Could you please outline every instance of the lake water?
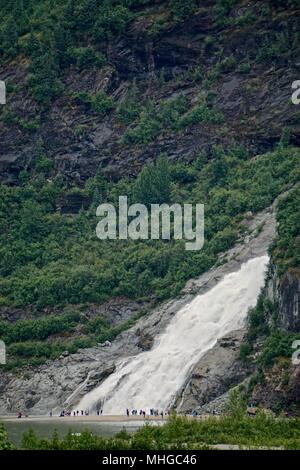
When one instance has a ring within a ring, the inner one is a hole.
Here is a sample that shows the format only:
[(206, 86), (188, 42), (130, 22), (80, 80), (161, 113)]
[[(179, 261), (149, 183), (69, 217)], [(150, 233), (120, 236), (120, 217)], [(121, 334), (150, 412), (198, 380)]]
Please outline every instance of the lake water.
[(125, 429), (129, 432), (134, 432), (144, 425), (144, 421), (114, 422), (107, 422), (103, 421), (99, 422), (92, 421), (72, 422), (72, 418), (61, 418), (61, 420), (49, 418), (49, 420), (29, 419), (31, 420), (23, 419), (10, 421), (5, 419), (0, 420), (4, 425), (9, 437), (10, 441), (17, 446), (20, 446), (23, 434), (31, 429), (40, 437), (51, 437), (56, 429), (60, 437), (65, 436), (68, 432), (70, 430), (75, 433), (79, 433), (87, 429), (99, 436), (110, 437), (122, 430)]

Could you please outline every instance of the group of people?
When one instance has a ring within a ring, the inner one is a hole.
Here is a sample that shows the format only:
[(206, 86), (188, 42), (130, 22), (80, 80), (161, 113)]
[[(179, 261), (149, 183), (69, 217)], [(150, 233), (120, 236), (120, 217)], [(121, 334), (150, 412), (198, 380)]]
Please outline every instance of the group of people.
[[(164, 413), (162, 410), (160, 413), (158, 409), (150, 409), (150, 415), (153, 416), (159, 416), (159, 414), (162, 418), (164, 417)], [(165, 414), (167, 415), (168, 413), (166, 412)]]
[[(141, 409), (140, 409), (139, 414), (137, 408), (130, 411), (127, 407), (126, 411), (126, 415), (129, 417), (130, 415), (135, 416), (139, 415), (144, 417), (145, 419), (146, 415), (146, 411)], [(164, 416), (164, 412), (162, 410), (160, 413), (158, 409), (150, 409), (150, 416), (161, 416), (162, 420)], [(166, 412), (165, 414), (167, 415), (168, 413)]]
[[(62, 410), (59, 416), (62, 417), (68, 416), (68, 417), (73, 415), (74, 417), (83, 416), (89, 416), (89, 410), (83, 410), (79, 411), (79, 410), (71, 412), (71, 411)], [(52, 410), (50, 413), (50, 417), (52, 417)], [(101, 409), (101, 413), (102, 415), (102, 411)], [(97, 413), (98, 415), (98, 410)]]
[[(136, 416), (138, 415), (138, 410), (134, 409), (131, 411), (131, 415)], [(139, 413), (139, 415), (144, 417), (146, 416), (146, 412), (145, 411), (141, 409)], [(130, 414), (130, 411), (127, 407), (126, 414), (129, 418)]]
[[(72, 412), (67, 410), (62, 410), (59, 415), (61, 417), (68, 417), (72, 416), (76, 417), (81, 416), (89, 416), (90, 413), (89, 410), (77, 410)], [(141, 409), (138, 411), (137, 409), (133, 409), (130, 411), (127, 407), (126, 412), (127, 417), (131, 416), (142, 416), (145, 418), (147, 414), (145, 410)], [(168, 415), (170, 413), (166, 412), (160, 411), (157, 409), (151, 408), (150, 411), (149, 415), (152, 416), (164, 418), (164, 415)], [(102, 416), (103, 414), (103, 409), (98, 409), (96, 410), (97, 416)], [(50, 411), (49, 416), (52, 417), (53, 415), (52, 411)], [(20, 417), (22, 416), (17, 416)]]

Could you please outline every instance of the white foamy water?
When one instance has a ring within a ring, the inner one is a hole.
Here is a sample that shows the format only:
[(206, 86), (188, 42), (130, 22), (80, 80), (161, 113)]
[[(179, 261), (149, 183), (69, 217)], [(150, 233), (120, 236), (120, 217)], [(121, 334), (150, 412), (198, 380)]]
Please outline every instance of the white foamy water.
[(93, 410), (101, 403), (105, 414), (124, 414), (126, 408), (149, 411), (150, 408), (165, 410), (171, 405), (177, 393), (183, 385), (190, 370), (197, 362), (205, 352), (212, 348), (218, 339), (244, 325), (249, 308), (255, 306), (260, 290), (264, 282), (264, 276), (269, 256), (263, 256), (248, 261), (242, 265), (239, 271), (228, 274), (216, 285), (206, 293), (199, 295), (177, 312), (163, 332), (156, 339), (152, 350), (128, 358), (118, 363), (116, 371), (112, 374), (98, 387), (84, 396), (76, 409)]

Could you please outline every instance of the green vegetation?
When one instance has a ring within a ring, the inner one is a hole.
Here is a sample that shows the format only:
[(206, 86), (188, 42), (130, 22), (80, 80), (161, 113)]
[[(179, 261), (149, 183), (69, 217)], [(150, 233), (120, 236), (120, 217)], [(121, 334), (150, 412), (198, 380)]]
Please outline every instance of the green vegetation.
[(278, 236), (275, 241), (271, 250), (272, 256), (281, 275), (289, 269), (299, 269), (300, 263), (300, 188), (297, 188), (289, 193), (285, 199), (279, 202), (277, 218), (279, 224), (278, 231)]
[(72, 97), (77, 104), (85, 105), (89, 111), (89, 109), (96, 114), (101, 116), (105, 116), (108, 112), (112, 110), (114, 106), (112, 98), (107, 95), (104, 91), (100, 91), (93, 95), (91, 95), (85, 92), (79, 92), (73, 93)]
[(195, 0), (173, 0), (171, 3), (171, 12), (174, 18), (177, 19), (182, 19), (187, 17), (195, 12), (197, 8), (197, 1)]
[(233, 7), (237, 2), (237, 0), (217, 0), (215, 7), (215, 22), (217, 26), (222, 27), (223, 27), (230, 23), (231, 20), (230, 15), (231, 11)]
[[(281, 147), (253, 161), (248, 159), (246, 150), (235, 144), (226, 150), (219, 147), (214, 147), (212, 160), (205, 154), (199, 155), (192, 164), (170, 163), (164, 158), (159, 159), (156, 165), (145, 167), (136, 180), (123, 179), (116, 183), (110, 183), (98, 172), (94, 178), (88, 180), (84, 188), (66, 189), (59, 176), (47, 181), (45, 175), (51, 172), (51, 166), (43, 147), (43, 143), (39, 142), (36, 150), (37, 162), (34, 172), (31, 176), (25, 171), (20, 173), (20, 187), (1, 186), (0, 221), (0, 305), (21, 307), (28, 305), (37, 313), (35, 319), (12, 325), (2, 321), (0, 334), (5, 337), (14, 361), (25, 356), (41, 360), (46, 357), (55, 357), (65, 350), (71, 351), (108, 339), (113, 339), (127, 324), (112, 329), (100, 322), (97, 328), (90, 329), (78, 312), (77, 305), (103, 302), (115, 297), (122, 296), (133, 299), (159, 301), (178, 294), (188, 278), (199, 276), (217, 261), (218, 254), (228, 249), (244, 229), (241, 223), (244, 214), (250, 210), (254, 212), (263, 209), (290, 184), (299, 179), (299, 150), (292, 147)], [(95, 229), (98, 221), (95, 215), (95, 207), (101, 202), (109, 201), (117, 205), (119, 195), (128, 195), (129, 202), (159, 203), (163, 202), (194, 203), (205, 202), (206, 235), (204, 248), (198, 252), (185, 252), (184, 241), (154, 241), (149, 240), (129, 241), (101, 241), (96, 238)], [(91, 197), (91, 207), (76, 214), (61, 214), (58, 209), (62, 198), (75, 192), (77, 196)], [(55, 306), (64, 310), (69, 303), (75, 305), (63, 314), (41, 318), (42, 309)], [(59, 343), (54, 336), (63, 332), (69, 336)], [(295, 211), (291, 206), (290, 211), (293, 215)], [(73, 340), (79, 334), (78, 341)]]
[[(299, 171), (298, 163), (299, 151), (293, 148), (279, 149), (250, 162), (236, 145), (228, 153), (217, 147), (214, 151), (215, 158), (205, 163), (205, 159), (202, 155), (192, 165), (170, 164), (171, 184), (170, 202), (206, 202), (206, 241), (204, 249), (198, 253), (187, 253), (180, 241), (161, 242), (99, 241), (95, 235), (96, 218), (94, 210), (82, 211), (77, 215), (61, 215), (57, 210), (57, 201), (63, 196), (65, 189), (58, 178), (46, 183), (42, 174), (37, 174), (19, 187), (1, 186), (1, 254), (0, 263), (2, 304), (19, 305), (35, 304), (39, 307), (69, 303), (100, 302), (119, 295), (135, 298), (154, 295), (159, 299), (175, 294), (187, 278), (201, 273), (215, 261), (217, 253), (226, 249), (233, 243), (238, 232), (241, 215), (249, 210), (258, 211), (271, 203), (275, 196), (284, 190), (287, 184), (297, 180)], [(95, 192), (104, 200), (116, 203), (119, 195), (127, 194), (132, 201), (148, 172), (141, 174), (137, 183), (122, 179), (118, 184), (105, 183), (97, 178), (89, 181), (82, 193), (95, 197)], [(154, 201), (146, 199), (150, 196), (145, 193), (143, 199), (147, 204)], [(139, 282), (130, 282), (137, 274)], [(164, 163), (161, 177), (165, 179)], [(157, 171), (152, 178), (157, 179)]]
[(177, 130), (179, 119), (188, 109), (188, 103), (185, 97), (181, 95), (177, 98), (166, 100), (160, 103), (158, 107), (151, 102), (142, 108), (136, 121), (133, 127), (128, 128), (123, 137), (123, 142), (127, 144), (147, 144), (151, 142), (164, 130)]
[(294, 54), (297, 49), (299, 42), (299, 33), (295, 33), (294, 31), (286, 30), (288, 31), (273, 32), (267, 37), (265, 38), (263, 43), (259, 50), (256, 58), (256, 62), (261, 63), (273, 64), (280, 63), (284, 60), (292, 60)]
[[(143, 15), (140, 7), (151, 6), (151, 0), (69, 0), (65, 2), (58, 0), (13, 0), (8, 4), (1, 1), (0, 36), (0, 64), (12, 59), (19, 55), (25, 57), (29, 67), (27, 85), (31, 95), (41, 107), (47, 107), (64, 92), (67, 69), (75, 68), (79, 71), (96, 68), (100, 69), (107, 64), (108, 44), (125, 32), (133, 21)], [(287, 2), (290, 7), (299, 7), (298, 0), (290, 0), (286, 2), (268, 0), (268, 4), (259, 6), (261, 11), (256, 12), (251, 5), (243, 10), (241, 15), (237, 15), (238, 0), (216, 0), (211, 7), (215, 25), (222, 28), (228, 25), (247, 26), (259, 19), (260, 13), (271, 16), (270, 9), (283, 8)], [(294, 58), (299, 40), (299, 32), (287, 29), (272, 32), (264, 37), (257, 56), (257, 63), (270, 63)], [(168, 25), (183, 21), (197, 12), (202, 3), (196, 0), (173, 0), (168, 2), (162, 14), (154, 17), (147, 33), (154, 38)], [(224, 58), (218, 65), (220, 71), (226, 73), (234, 69), (237, 58), (230, 56)], [(216, 55), (223, 57), (222, 48), (217, 48)]]
[(94, 52), (96, 51), (90, 47), (80, 47), (74, 48), (70, 51), (70, 57), (75, 63), (78, 69), (81, 70), (92, 68), (100, 68), (106, 64), (106, 60), (105, 56), (101, 53)]
[(67, 68), (74, 66), (80, 71), (84, 69), (99, 68), (106, 64), (106, 42), (121, 34), (127, 26), (136, 16), (134, 8), (151, 2), (143, 0), (81, 0), (77, 1), (71, 0), (65, 1), (14, 0), (8, 3), (1, 1), (0, 38), (0, 63), (11, 59), (21, 54), (30, 60), (29, 74), (27, 83), (31, 95), (41, 107), (48, 107), (64, 90), (64, 75)]
[(0, 423), (0, 450), (12, 450), (13, 448), (12, 444), (8, 441), (8, 437), (6, 432), (3, 426)]
[(124, 430), (110, 438), (98, 437), (87, 430), (79, 436), (74, 435), (71, 431), (61, 440), (55, 432), (52, 439), (38, 438), (32, 430), (26, 433), (23, 438), (22, 449), (41, 449), (62, 450), (67, 449), (78, 450), (82, 449), (99, 450), (159, 450), (208, 449), (211, 445), (227, 444), (251, 447), (278, 447), (286, 449), (300, 449), (300, 422), (296, 419), (275, 419), (260, 413), (254, 419), (239, 415), (229, 415), (219, 418), (211, 418), (204, 420), (189, 419), (181, 417), (171, 417), (164, 426), (157, 426), (145, 425), (133, 434), (129, 434)]
[(264, 347), (259, 359), (259, 363), (264, 367), (271, 367), (274, 363), (275, 359), (285, 357), (290, 359), (294, 351), (292, 347), (294, 340), (300, 340), (300, 334), (294, 333), (288, 333), (278, 330), (274, 330), (267, 338), (265, 342)]
[(117, 119), (122, 123), (126, 125), (130, 124), (137, 119), (141, 112), (141, 106), (138, 99), (138, 94), (137, 90), (134, 86), (126, 95), (125, 99), (120, 103), (117, 109)]
[(190, 110), (181, 117), (178, 121), (178, 127), (181, 128), (187, 127), (187, 126), (200, 123), (210, 124), (222, 124), (224, 121), (224, 117), (221, 112), (213, 108), (208, 106), (207, 102), (200, 97), (197, 104)]
[(272, 367), (275, 360), (282, 357), (291, 358), (294, 350), (292, 348), (293, 341), (300, 338), (300, 334), (281, 331), (277, 323), (277, 306), (275, 305), (266, 297), (264, 291), (260, 296), (256, 307), (250, 311), (248, 321), (248, 330), (246, 340), (241, 347), (240, 355), (242, 360), (246, 362), (250, 360), (249, 357), (253, 350), (253, 346), (256, 340), (263, 337), (264, 341), (262, 350), (256, 362), (260, 369)]
[(43, 317), (37, 320), (23, 320), (13, 323), (9, 323), (4, 321), (0, 321), (0, 336), (7, 344), (18, 341), (25, 341), (30, 339), (43, 340), (52, 335), (62, 331), (68, 331), (72, 329), (77, 319), (78, 322), (78, 315), (69, 314), (62, 316), (57, 316)]
[[(6, 370), (16, 369), (24, 365), (31, 365), (36, 366), (44, 363), (46, 359), (54, 359), (66, 352), (71, 354), (76, 352), (81, 348), (88, 348), (105, 341), (111, 341), (119, 334), (133, 325), (140, 315), (144, 314), (143, 309), (139, 314), (131, 319), (116, 326), (110, 326), (108, 322), (99, 315), (93, 318), (87, 319), (85, 315), (78, 313), (63, 313), (58, 316), (51, 315), (47, 317), (43, 317), (29, 320), (20, 320), (13, 323), (6, 321), (0, 321), (0, 338), (6, 342), (9, 357), (9, 363), (2, 367)], [(63, 339), (57, 339), (60, 334)]]
[(171, 184), (170, 166), (165, 158), (160, 158), (155, 165), (149, 165), (144, 167), (137, 179), (134, 186), (134, 197), (137, 202), (146, 204), (148, 205), (157, 203), (161, 204), (170, 202), (171, 192)]
[(35, 131), (39, 129), (40, 125), (40, 118), (36, 117), (32, 119), (24, 119), (19, 116), (13, 112), (6, 110), (4, 110), (1, 114), (1, 120), (7, 124), (12, 125), (12, 124), (17, 126), (21, 129), (30, 133)]
[[(223, 114), (212, 105), (214, 100), (209, 94), (206, 98), (199, 96), (196, 105), (189, 109), (188, 100), (182, 95), (172, 99), (161, 101), (157, 107), (151, 102), (141, 109), (138, 117), (135, 121), (133, 126), (127, 129), (123, 137), (123, 142), (127, 144), (139, 144), (143, 145), (148, 144), (164, 132), (169, 131), (177, 132), (189, 126), (201, 123), (204, 124), (222, 124), (224, 120)], [(132, 113), (137, 114), (137, 109), (133, 107)]]

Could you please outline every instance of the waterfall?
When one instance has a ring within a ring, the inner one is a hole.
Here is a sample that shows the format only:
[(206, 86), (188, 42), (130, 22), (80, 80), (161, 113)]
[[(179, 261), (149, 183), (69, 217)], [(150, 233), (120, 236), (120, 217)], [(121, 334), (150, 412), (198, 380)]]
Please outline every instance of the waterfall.
[(262, 256), (248, 261), (241, 266), (239, 271), (228, 274), (207, 292), (196, 297), (176, 313), (164, 331), (156, 337), (152, 350), (121, 360), (117, 365), (115, 372), (108, 377), (102, 384), (83, 397), (77, 408), (93, 410), (101, 403), (105, 414), (125, 414), (125, 408), (149, 411), (150, 408), (165, 410), (171, 405), (186, 379), (190, 371), (205, 352), (212, 348), (218, 339), (231, 332), (244, 326), (248, 310), (255, 305), (261, 288), (264, 282), (264, 276), (269, 256)]

